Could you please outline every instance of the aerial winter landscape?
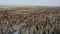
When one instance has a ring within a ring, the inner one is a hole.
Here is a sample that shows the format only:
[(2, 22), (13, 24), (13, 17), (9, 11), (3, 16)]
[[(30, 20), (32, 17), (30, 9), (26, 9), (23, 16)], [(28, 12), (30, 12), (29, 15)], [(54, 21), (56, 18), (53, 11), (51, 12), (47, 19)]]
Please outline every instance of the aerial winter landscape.
[(60, 34), (60, 4), (59, 6), (60, 2), (59, 0), (30, 0), (32, 1), (28, 0), (23, 1), (25, 0), (0, 0), (0, 34)]

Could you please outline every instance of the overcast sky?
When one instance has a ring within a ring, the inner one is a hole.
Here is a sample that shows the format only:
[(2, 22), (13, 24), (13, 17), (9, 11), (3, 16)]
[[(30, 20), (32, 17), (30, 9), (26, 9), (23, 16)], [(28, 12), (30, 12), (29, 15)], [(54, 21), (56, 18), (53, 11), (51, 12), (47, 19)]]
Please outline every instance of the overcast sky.
[(60, 0), (0, 0), (0, 5), (42, 5), (45, 6), (43, 5), (48, 6), (60, 6)]

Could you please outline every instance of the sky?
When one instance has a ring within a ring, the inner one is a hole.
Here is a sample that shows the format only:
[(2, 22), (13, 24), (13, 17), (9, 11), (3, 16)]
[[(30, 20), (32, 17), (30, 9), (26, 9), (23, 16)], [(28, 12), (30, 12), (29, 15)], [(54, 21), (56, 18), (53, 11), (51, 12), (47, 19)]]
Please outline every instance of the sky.
[(60, 6), (60, 0), (0, 0), (0, 5), (37, 5), (48, 6)]

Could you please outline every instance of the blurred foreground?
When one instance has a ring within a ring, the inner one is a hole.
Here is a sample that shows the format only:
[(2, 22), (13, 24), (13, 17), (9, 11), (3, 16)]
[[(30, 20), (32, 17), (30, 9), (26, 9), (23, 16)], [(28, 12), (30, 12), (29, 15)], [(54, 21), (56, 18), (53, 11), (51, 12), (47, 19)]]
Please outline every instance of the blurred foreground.
[(9, 7), (11, 8), (0, 8), (0, 34), (60, 34), (60, 7), (17, 7), (13, 8)]

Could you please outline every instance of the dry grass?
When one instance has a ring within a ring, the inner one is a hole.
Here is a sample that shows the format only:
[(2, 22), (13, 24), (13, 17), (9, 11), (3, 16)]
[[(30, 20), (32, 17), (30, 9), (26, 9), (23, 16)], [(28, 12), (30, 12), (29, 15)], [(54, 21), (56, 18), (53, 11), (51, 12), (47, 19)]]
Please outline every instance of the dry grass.
[(20, 34), (58, 34), (59, 33), (60, 34), (59, 31), (60, 33), (60, 8), (58, 7), (52, 7), (54, 8), (50, 7), (19, 7), (15, 8), (0, 8), (0, 34), (13, 34), (17, 32)]

